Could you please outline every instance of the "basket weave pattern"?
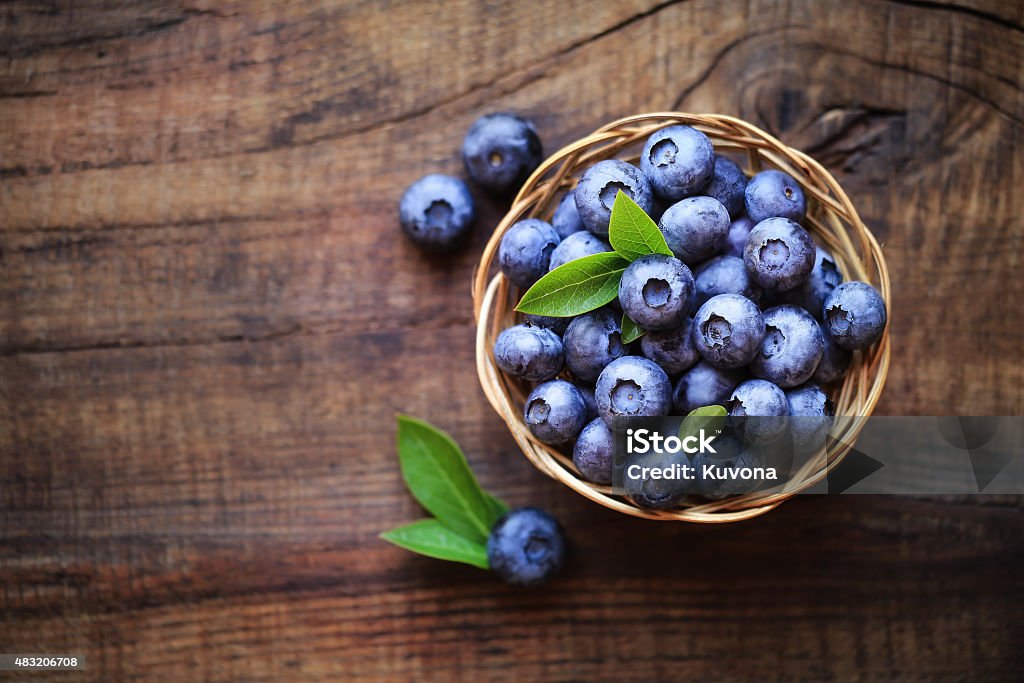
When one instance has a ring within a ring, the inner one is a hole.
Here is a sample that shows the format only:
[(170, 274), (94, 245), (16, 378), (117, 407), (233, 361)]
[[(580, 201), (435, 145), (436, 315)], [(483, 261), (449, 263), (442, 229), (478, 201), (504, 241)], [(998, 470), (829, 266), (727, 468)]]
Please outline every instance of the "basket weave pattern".
[(745, 121), (724, 115), (698, 115), (671, 112), (638, 115), (620, 119), (567, 146), (546, 159), (527, 180), (487, 244), (473, 278), (474, 311), (477, 323), (476, 356), (478, 374), (485, 396), (508, 427), (524, 454), (538, 469), (599, 504), (630, 515), (653, 519), (698, 522), (732, 522), (750, 518), (768, 511), (796, 493), (820, 481), (849, 450), (880, 397), (888, 370), (890, 346), (888, 328), (880, 341), (868, 349), (855, 352), (848, 374), (829, 392), (839, 416), (832, 433), (843, 446), (831, 452), (830, 460), (823, 451), (806, 463), (783, 490), (752, 493), (719, 501), (682, 504), (668, 511), (643, 510), (624, 497), (612, 494), (610, 487), (592, 484), (578, 476), (570, 457), (535, 439), (523, 421), (522, 410), (529, 387), (503, 374), (493, 362), (492, 347), (500, 331), (518, 322), (514, 308), (521, 293), (496, 271), (495, 261), (502, 236), (512, 224), (527, 217), (550, 219), (561, 191), (571, 189), (581, 172), (598, 161), (615, 157), (637, 164), (639, 151), (647, 137), (657, 129), (676, 124), (690, 125), (708, 134), (717, 152), (746, 153), (748, 175), (770, 167), (785, 171), (800, 183), (807, 198), (807, 216), (804, 225), (833, 255), (846, 280), (863, 280), (876, 285), (887, 303), (891, 303), (889, 274), (880, 247), (835, 179), (817, 162)]

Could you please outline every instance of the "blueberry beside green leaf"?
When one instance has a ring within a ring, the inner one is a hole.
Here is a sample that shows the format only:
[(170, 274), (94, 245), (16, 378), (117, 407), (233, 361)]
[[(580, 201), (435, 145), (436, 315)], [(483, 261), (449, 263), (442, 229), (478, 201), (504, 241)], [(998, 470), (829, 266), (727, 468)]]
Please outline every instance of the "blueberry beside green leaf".
[(564, 562), (565, 544), (561, 527), (551, 515), (535, 508), (510, 509), (504, 502), (480, 488), (459, 448), (449, 435), (426, 422), (401, 414), (398, 418), (398, 451), (404, 480), (411, 493), (435, 518), (422, 519), (381, 533), (380, 538), (397, 546), (432, 558), (464, 563), (483, 569), (490, 569), (503, 580), (514, 585), (539, 586), (556, 574)]

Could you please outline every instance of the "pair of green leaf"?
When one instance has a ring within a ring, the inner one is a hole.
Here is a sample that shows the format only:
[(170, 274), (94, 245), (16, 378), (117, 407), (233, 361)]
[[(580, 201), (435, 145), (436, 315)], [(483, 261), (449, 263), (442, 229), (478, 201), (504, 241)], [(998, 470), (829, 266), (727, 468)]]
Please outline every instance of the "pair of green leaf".
[(435, 558), (467, 563), (485, 569), (489, 568), (485, 544), (493, 525), (508, 509), (504, 503), (481, 488), (456, 442), (445, 432), (424, 421), (400, 414), (397, 419), (397, 445), (402, 474), (408, 488), (417, 501), (436, 518), (422, 520), (382, 533), (381, 538), (409, 550)]
[[(553, 270), (540, 279), (524, 294), (517, 307), (521, 312), (552, 317), (571, 317), (592, 311), (611, 302), (617, 295), (622, 274), (632, 261), (649, 254), (673, 255), (656, 223), (626, 194), (620, 190), (613, 205), (609, 225), (609, 239), (614, 251), (596, 254), (571, 261)], [(646, 333), (624, 314), (622, 324), (622, 341), (627, 344)]]

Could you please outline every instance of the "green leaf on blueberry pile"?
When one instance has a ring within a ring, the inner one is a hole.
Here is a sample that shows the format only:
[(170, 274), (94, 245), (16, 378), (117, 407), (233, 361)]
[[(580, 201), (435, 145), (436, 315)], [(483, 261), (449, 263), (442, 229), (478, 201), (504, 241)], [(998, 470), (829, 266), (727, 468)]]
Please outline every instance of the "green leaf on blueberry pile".
[(594, 310), (609, 303), (617, 296), (619, 283), (622, 273), (630, 262), (614, 252), (602, 252), (571, 261), (551, 271), (535, 283), (523, 296), (516, 309), (523, 313), (556, 317), (571, 317)]
[(465, 563), (484, 569), (489, 569), (486, 547), (481, 543), (467, 539), (451, 530), (436, 519), (425, 519), (381, 533), (380, 537), (402, 548), (433, 558)]
[(461, 450), (449, 435), (426, 422), (401, 414), (398, 418), (397, 443), (402, 474), (411, 493), (421, 505), (452, 531), (470, 541), (484, 544), (501, 509), (480, 487)]
[(621, 325), (621, 343), (628, 344), (643, 336), (647, 332), (638, 326), (628, 315), (623, 314)]
[[(630, 262), (642, 256), (656, 253), (671, 256), (671, 252), (657, 224), (626, 194), (620, 190), (613, 205), (609, 225), (609, 239), (614, 251), (600, 253), (573, 260), (551, 271), (538, 280), (522, 297), (515, 310), (523, 313), (553, 317), (572, 317), (592, 311), (611, 302), (617, 295), (622, 274)], [(625, 340), (626, 324), (624, 319), (623, 324), (624, 341), (632, 341), (645, 333), (631, 322), (632, 337)]]
[(721, 405), (710, 405), (697, 408), (689, 413), (681, 423), (678, 436), (682, 440), (690, 436), (699, 437), (700, 431), (704, 430), (705, 434), (713, 434), (720, 433), (724, 427), (727, 410)]
[(647, 214), (644, 210), (625, 193), (619, 190), (614, 201), (609, 224), (609, 241), (615, 251), (629, 261), (651, 254), (673, 255), (659, 227)]

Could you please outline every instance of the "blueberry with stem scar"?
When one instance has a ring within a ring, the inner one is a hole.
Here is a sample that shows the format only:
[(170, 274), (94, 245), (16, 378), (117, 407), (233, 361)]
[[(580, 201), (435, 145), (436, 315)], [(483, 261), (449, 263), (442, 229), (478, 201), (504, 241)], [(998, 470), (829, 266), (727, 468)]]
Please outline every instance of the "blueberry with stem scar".
[(714, 150), (711, 141), (704, 133), (686, 125), (673, 125), (654, 132), (647, 140), (641, 154), (641, 170), (649, 178), (655, 192), (666, 200), (675, 201), (697, 194), (706, 185), (714, 171)]
[(584, 426), (586, 417), (586, 404), (578, 389), (573, 385), (563, 380), (552, 380), (536, 386), (528, 397), (524, 407), (524, 419), (532, 434), (539, 440), (548, 444), (558, 444), (567, 442), (574, 438)]
[(851, 350), (863, 349), (873, 344), (880, 339), (886, 326), (887, 316), (885, 303), (878, 291), (868, 283), (857, 281), (839, 284), (827, 298), (824, 305), (823, 316), (824, 323), (835, 343), (844, 348)]
[(815, 247), (809, 234), (800, 225), (786, 218), (769, 218), (755, 225), (748, 238), (744, 253), (745, 265), (755, 283), (766, 289), (783, 291), (792, 289), (806, 280), (814, 266)]
[(806, 211), (806, 201), (800, 185), (786, 173), (774, 169), (759, 172), (751, 178), (745, 189), (744, 198), (746, 213), (755, 224), (772, 217), (786, 218), (796, 222), (803, 221)]
[(661, 254), (650, 254), (634, 260), (623, 272), (618, 289), (618, 298), (624, 312), (641, 327), (648, 330), (661, 330), (679, 326), (687, 317), (692, 307), (694, 292), (694, 283), (692, 273), (684, 263), (676, 258)]
[(626, 356), (613, 361), (601, 372), (594, 390), (599, 413), (609, 427), (614, 430), (624, 430), (630, 418), (639, 417), (654, 417), (667, 415), (671, 407), (671, 382), (663, 369), (649, 359), (635, 356)]
[(810, 379), (822, 358), (824, 344), (819, 326), (812, 316), (802, 308), (790, 305), (782, 305), (765, 310), (763, 314), (766, 331), (759, 351), (750, 363), (750, 371), (757, 378), (769, 380), (783, 389), (795, 387)]
[(784, 392), (776, 385), (768, 381), (760, 379), (751, 379), (739, 384), (725, 406), (729, 414), (733, 428), (743, 441), (749, 444), (767, 444), (783, 436), (787, 432), (788, 424), (784, 418), (789, 415), (789, 406)]
[(750, 362), (757, 353), (765, 333), (765, 324), (761, 311), (752, 301), (738, 294), (720, 294), (710, 299), (702, 305), (696, 314), (692, 333), (695, 345), (703, 358), (716, 367), (729, 369), (743, 366)]
[(491, 193), (504, 195), (516, 191), (543, 159), (541, 142), (532, 123), (514, 114), (506, 113), (496, 113), (481, 117), (471, 126), (463, 142), (462, 153), (466, 171), (473, 181)]
[(535, 508), (518, 508), (508, 512), (497, 521), (492, 529), (486, 545), (489, 566), (499, 577), (510, 584), (524, 586), (538, 586), (552, 578), (561, 569), (565, 554), (565, 544), (561, 527), (550, 514)]
[(622, 160), (603, 160), (592, 166), (583, 174), (574, 192), (575, 201), (579, 215), (585, 226), (589, 231), (602, 238), (607, 238), (611, 213), (617, 195), (620, 190), (627, 195), (642, 209), (649, 214), (653, 205), (653, 194), (647, 177), (636, 167)]
[(401, 198), (399, 209), (401, 227), (407, 236), (418, 246), (428, 251), (442, 252), (453, 250), (464, 243), (475, 218), (475, 204), (465, 183), (461, 179), (439, 174), (429, 174), (410, 185)]

